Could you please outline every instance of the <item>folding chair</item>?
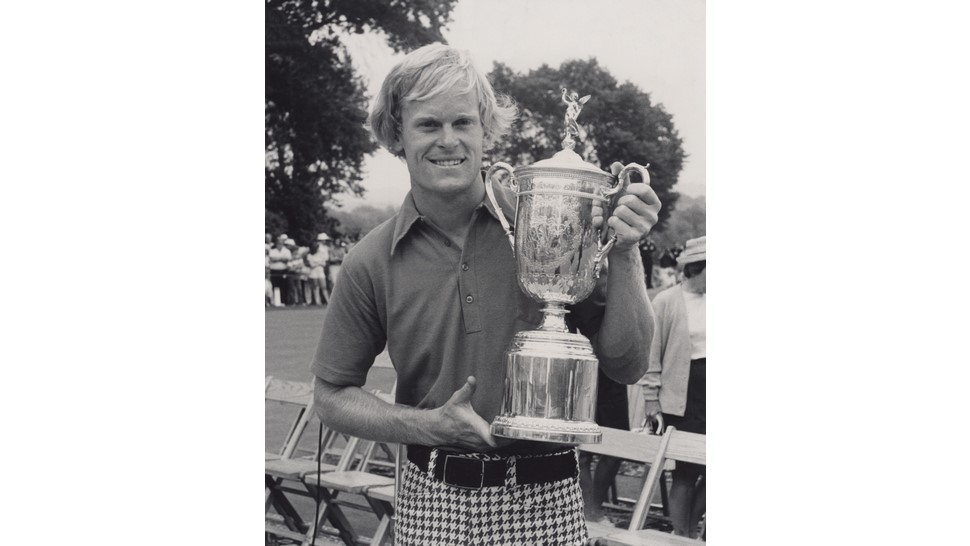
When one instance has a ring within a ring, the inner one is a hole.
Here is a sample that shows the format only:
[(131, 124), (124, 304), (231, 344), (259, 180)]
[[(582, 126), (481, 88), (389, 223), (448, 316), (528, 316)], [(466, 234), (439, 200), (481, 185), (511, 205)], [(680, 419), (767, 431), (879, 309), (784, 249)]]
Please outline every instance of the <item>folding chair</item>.
[[(395, 444), (390, 445), (367, 440), (359, 440), (361, 457), (356, 469), (340, 469), (330, 472), (313, 472), (305, 473), (302, 480), (310, 494), (326, 500), (328, 510), (339, 510), (340, 505), (367, 510), (366, 506), (341, 501), (337, 498), (340, 493), (363, 496), (371, 510), (380, 521), (376, 535), (380, 541), (387, 535), (393, 514), (393, 489), (396, 482), (394, 478), (373, 472), (378, 468), (390, 466), (395, 467), (395, 477), (399, 475), (399, 446)], [(375, 446), (380, 444), (384, 452), (393, 457), (389, 463), (374, 458)], [(353, 541), (362, 541), (354, 530), (349, 528), (345, 529)], [(318, 523), (331, 515), (324, 509), (317, 516)], [(394, 402), (390, 395), (382, 393), (374, 393), (387, 401)], [(390, 487), (390, 492), (383, 490), (368, 494), (373, 488)]]
[[(290, 425), (278, 453), (266, 451), (265, 468), (265, 479), (266, 495), (265, 508), (267, 533), (300, 540), (310, 530), (287, 495), (309, 496), (300, 479), (302, 475), (318, 469), (317, 453), (335, 455), (339, 453), (335, 448), (339, 435), (321, 427), (316, 450), (301, 449), (300, 445), (310, 421), (314, 419), (313, 400), (313, 388), (311, 383), (297, 382), (268, 378), (265, 397), (267, 401), (295, 408), (295, 417)], [(335, 464), (321, 461), (319, 467), (322, 472), (349, 468), (352, 461), (352, 455), (357, 445), (357, 440), (348, 440), (349, 453)], [(291, 483), (299, 484), (299, 488), (288, 485)], [(342, 522), (337, 521), (338, 530)]]
[[(580, 445), (580, 451), (594, 454), (611, 456), (621, 459), (649, 465), (653, 464), (661, 448), (663, 437), (644, 433), (606, 427), (600, 427), (603, 434), (601, 443)], [(587, 520), (587, 527), (591, 544), (596, 544), (596, 539), (618, 531), (617, 527), (593, 521)], [(634, 512), (639, 507), (641, 502), (646, 502), (646, 509), (650, 509), (649, 499), (643, 499), (642, 494), (634, 506)]]
[(664, 468), (668, 461), (687, 462), (706, 465), (706, 435), (680, 431), (670, 425), (662, 437), (659, 449), (645, 481), (644, 487), (638, 499), (628, 530), (600, 538), (594, 543), (598, 546), (643, 546), (666, 545), (695, 545), (702, 541), (649, 529), (642, 529), (645, 522), (649, 505), (657, 490)]

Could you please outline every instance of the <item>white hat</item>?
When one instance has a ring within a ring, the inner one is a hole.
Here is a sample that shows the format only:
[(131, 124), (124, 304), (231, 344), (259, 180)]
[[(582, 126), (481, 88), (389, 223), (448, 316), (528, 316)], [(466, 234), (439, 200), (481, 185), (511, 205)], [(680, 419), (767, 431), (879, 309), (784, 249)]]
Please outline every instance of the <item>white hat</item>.
[(331, 240), (331, 239), (327, 233), (320, 233), (317, 238), (317, 241), (327, 241)]
[(677, 263), (681, 265), (706, 260), (706, 235), (698, 238), (688, 240), (686, 243), (686, 248), (677, 258)]
[(291, 246), (289, 245), (296, 246), (296, 244), (295, 240), (291, 238), (287, 238), (284, 242), (284, 245)]

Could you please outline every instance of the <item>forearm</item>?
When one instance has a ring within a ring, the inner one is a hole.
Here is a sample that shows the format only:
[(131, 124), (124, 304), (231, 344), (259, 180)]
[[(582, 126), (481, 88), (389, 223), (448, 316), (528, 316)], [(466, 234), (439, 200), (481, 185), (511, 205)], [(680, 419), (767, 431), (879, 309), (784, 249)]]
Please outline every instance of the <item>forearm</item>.
[(647, 362), (655, 325), (655, 316), (647, 295), (643, 267), (637, 248), (624, 251), (615, 251), (609, 255), (609, 266), (606, 307), (602, 323), (597, 336), (597, 353), (602, 367), (607, 376), (621, 383), (632, 384), (642, 377), (647, 369)]
[(366, 439), (387, 442), (426, 445), (437, 445), (439, 439), (435, 433), (435, 419), (433, 415), (434, 410), (424, 410), (389, 403), (373, 394), (353, 386), (336, 386), (315, 377), (314, 400), (317, 415), (325, 425), (340, 432)]

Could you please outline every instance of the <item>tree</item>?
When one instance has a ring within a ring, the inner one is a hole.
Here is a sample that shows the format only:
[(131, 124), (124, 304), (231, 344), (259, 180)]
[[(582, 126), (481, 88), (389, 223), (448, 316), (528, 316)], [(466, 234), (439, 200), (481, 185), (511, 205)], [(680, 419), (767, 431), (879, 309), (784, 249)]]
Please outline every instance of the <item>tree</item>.
[(656, 230), (662, 230), (679, 195), (670, 189), (676, 183), (686, 155), (671, 116), (660, 104), (651, 104), (650, 95), (628, 82), (620, 84), (594, 57), (586, 61), (576, 60), (565, 61), (558, 70), (544, 65), (523, 75), (513, 71), (504, 64), (496, 62), (489, 76), (496, 90), (512, 97), (519, 104), (520, 116), (510, 136), (502, 141), (490, 154), (493, 161), (506, 161), (514, 165), (525, 165), (549, 158), (563, 147), (565, 106), (561, 99), (561, 90), (564, 86), (580, 95), (592, 94), (578, 119), (581, 131), (575, 151), (588, 161), (607, 171), (611, 162), (649, 164), (651, 184), (663, 204)]
[(376, 150), (377, 145), (365, 128), (367, 100), (364, 84), (355, 71), (341, 37), (349, 33), (382, 32), (391, 46), (397, 51), (442, 40), (441, 30), (448, 23), (455, 0), (414, 0), (406, 3), (375, 0), (266, 0), (265, 127), (265, 189), (266, 231), (272, 233), (284, 231), (303, 244), (315, 239), (317, 232), (332, 231), (336, 224), (324, 207), (333, 194), (345, 192), (358, 196), (363, 194), (361, 169), (364, 158)]
[(693, 198), (686, 196), (681, 196), (677, 204), (671, 213), (666, 226), (662, 232), (651, 233), (650, 237), (660, 249), (667, 249), (683, 244), (689, 239), (706, 235), (706, 200), (702, 197)]
[(334, 209), (329, 211), (332, 218), (337, 222), (336, 231), (341, 235), (357, 241), (377, 226), (394, 215), (397, 211), (395, 207), (387, 205), (382, 208), (364, 204), (350, 210)]

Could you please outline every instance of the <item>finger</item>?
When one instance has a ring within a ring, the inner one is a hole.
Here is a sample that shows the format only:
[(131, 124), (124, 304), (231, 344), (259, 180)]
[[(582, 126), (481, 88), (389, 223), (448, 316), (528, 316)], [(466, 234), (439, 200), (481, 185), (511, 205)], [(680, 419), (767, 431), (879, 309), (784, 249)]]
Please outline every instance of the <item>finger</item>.
[(472, 396), (474, 394), (476, 387), (476, 380), (474, 376), (469, 376), (466, 380), (465, 384), (451, 396), (448, 403), (457, 404), (469, 404)]
[(634, 214), (628, 209), (619, 210), (608, 220), (607, 225), (614, 230), (619, 242), (630, 243), (636, 243), (650, 232), (657, 219), (655, 215), (645, 218)]
[(656, 193), (653, 188), (645, 184), (636, 183), (628, 185), (625, 191), (621, 194), (621, 198), (628, 196), (634, 196), (638, 198), (649, 206), (653, 207), (654, 206), (659, 207), (661, 204), (659, 197)]
[(622, 163), (618, 162), (614, 162), (610, 165), (610, 169), (611, 173), (615, 176), (619, 175), (623, 168), (624, 167)]
[(658, 211), (645, 206), (641, 203), (640, 204), (622, 205), (616, 208), (611, 216), (609, 226), (619, 229), (613, 222), (621, 222), (623, 225), (628, 226), (642, 235), (649, 231), (658, 222)]
[(491, 433), (489, 424), (482, 419), (480, 419), (478, 423), (475, 423), (474, 428), (475, 432), (488, 446), (494, 448), (498, 446), (495, 438)]

